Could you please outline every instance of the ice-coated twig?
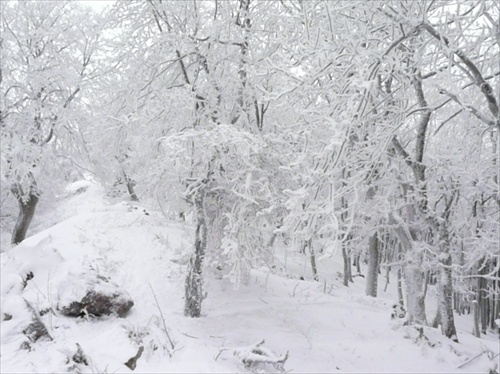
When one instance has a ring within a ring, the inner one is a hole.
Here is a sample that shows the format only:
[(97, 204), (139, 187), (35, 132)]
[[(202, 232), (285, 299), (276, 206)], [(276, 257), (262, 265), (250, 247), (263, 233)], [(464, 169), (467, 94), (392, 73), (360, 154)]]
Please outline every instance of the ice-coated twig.
[(483, 351), (469, 359), (465, 361), (465, 362), (458, 366), (458, 369), (460, 369), (468, 364), (473, 361), (480, 357), (484, 354), (486, 354), (489, 359), (492, 360), (496, 358), (499, 354), (493, 356), (494, 352), (483, 346)]
[(175, 345), (171, 339), (167, 329), (165, 319), (164, 317), (155, 293), (151, 284), (149, 284), (151, 291), (155, 300), (156, 305), (159, 311), (163, 324), (164, 331), (168, 339), (171, 346), (172, 351), (176, 350), (175, 349)]

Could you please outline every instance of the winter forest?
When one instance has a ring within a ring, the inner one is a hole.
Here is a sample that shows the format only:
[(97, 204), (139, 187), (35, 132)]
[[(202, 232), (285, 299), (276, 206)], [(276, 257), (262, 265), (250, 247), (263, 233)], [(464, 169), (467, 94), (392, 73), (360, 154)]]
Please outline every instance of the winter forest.
[(135, 0), (100, 3), (63, 0), (55, 1), (2, 1), (0, 42), (1, 212), (1, 372), (103, 372), (435, 372), (498, 373), (500, 312), (500, 168), (500, 4), (493, 0)]

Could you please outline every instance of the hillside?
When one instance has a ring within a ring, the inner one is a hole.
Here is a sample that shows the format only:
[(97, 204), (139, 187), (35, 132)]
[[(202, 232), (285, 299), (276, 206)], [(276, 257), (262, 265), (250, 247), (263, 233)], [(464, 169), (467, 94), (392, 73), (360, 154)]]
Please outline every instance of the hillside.
[[(183, 316), (183, 289), (187, 258), (192, 246), (192, 229), (189, 225), (167, 221), (161, 213), (141, 203), (131, 203), (107, 196), (102, 188), (90, 182), (82, 181), (71, 185), (55, 209), (38, 218), (38, 227), (47, 227), (14, 248), (1, 248), (1, 373), (32, 372), (128, 373), (132, 371), (125, 364), (143, 345), (144, 349), (135, 369), (137, 373), (200, 372), (226, 373), (249, 371), (239, 360), (249, 352), (244, 349), (265, 339), (264, 345), (278, 358), (289, 352), (283, 369), (292, 373), (380, 372), (449, 373), (489, 373), (498, 361), (498, 337), (491, 333), (479, 339), (472, 336), (471, 316), (457, 316), (459, 344), (442, 337), (440, 331), (425, 326), (421, 337), (414, 326), (404, 326), (403, 319), (390, 319), (395, 291), (392, 281), (386, 294), (380, 290), (378, 299), (364, 296), (364, 279), (358, 276), (350, 288), (343, 287), (338, 274), (342, 268), (336, 256), (319, 260), (321, 282), (308, 281), (307, 262), (299, 253), (287, 253), (286, 267), (282, 262), (275, 274), (265, 268), (252, 271), (249, 283), (236, 289), (227, 281), (210, 272), (206, 273), (205, 289), (208, 295), (203, 304), (203, 316), (197, 320)], [(79, 283), (86, 274), (96, 274), (111, 280), (130, 295), (135, 304), (126, 317), (111, 316), (95, 317), (91, 315), (75, 318), (63, 316), (59, 309), (65, 298), (78, 291)], [(34, 313), (39, 317), (51, 338), (30, 342), (23, 332), (32, 321)], [(78, 345), (83, 349), (87, 364), (73, 360)], [(427, 307), (432, 313), (433, 303), (431, 288)], [(252, 370), (273, 371), (270, 365)], [(32, 272), (32, 279), (25, 278)]]

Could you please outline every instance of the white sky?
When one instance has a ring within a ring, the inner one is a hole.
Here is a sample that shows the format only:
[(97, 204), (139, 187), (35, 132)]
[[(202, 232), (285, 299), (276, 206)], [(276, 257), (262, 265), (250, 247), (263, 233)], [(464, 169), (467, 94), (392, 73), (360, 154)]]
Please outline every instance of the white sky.
[(107, 6), (108, 6), (112, 5), (115, 1), (116, 0), (80, 0), (81, 3), (91, 7), (98, 11), (104, 10), (103, 9)]

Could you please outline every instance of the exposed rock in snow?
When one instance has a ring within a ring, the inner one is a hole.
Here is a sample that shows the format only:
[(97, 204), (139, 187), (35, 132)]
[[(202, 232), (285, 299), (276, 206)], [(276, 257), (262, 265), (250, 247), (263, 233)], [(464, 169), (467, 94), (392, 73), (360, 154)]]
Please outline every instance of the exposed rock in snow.
[(58, 309), (65, 315), (75, 317), (86, 315), (100, 316), (107, 315), (116, 314), (120, 317), (125, 317), (134, 304), (129, 294), (107, 278), (94, 272), (90, 272), (77, 275), (70, 274), (67, 282), (60, 286)]

